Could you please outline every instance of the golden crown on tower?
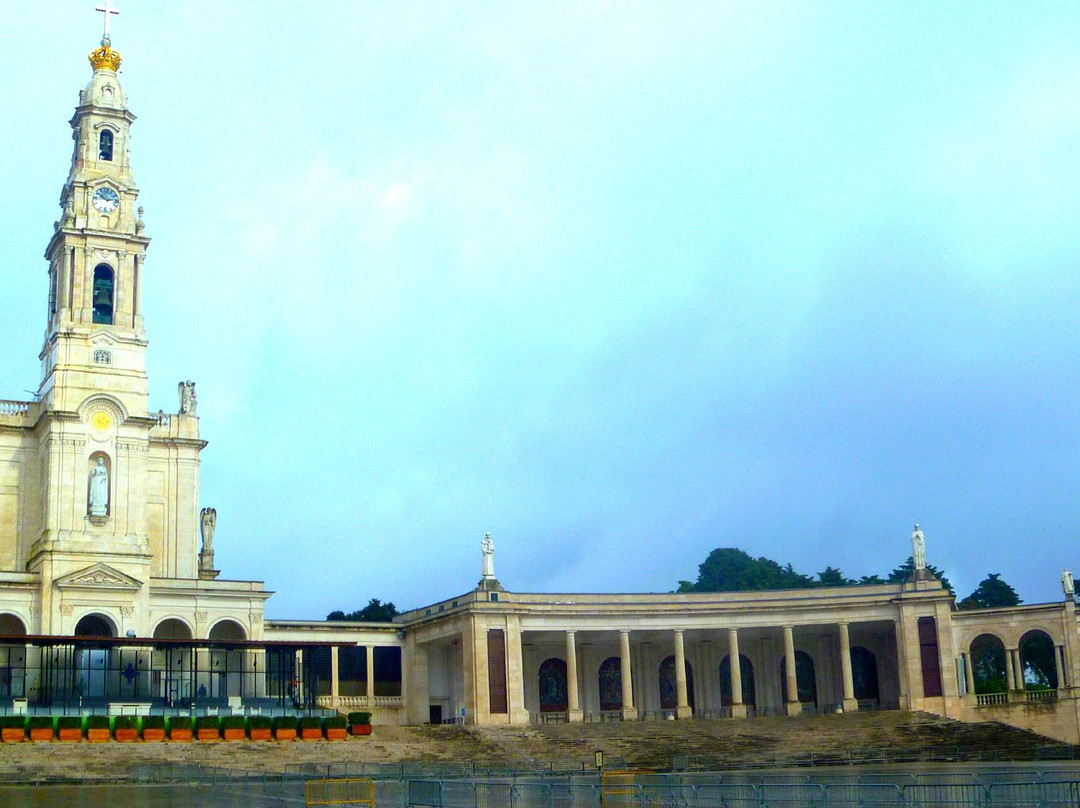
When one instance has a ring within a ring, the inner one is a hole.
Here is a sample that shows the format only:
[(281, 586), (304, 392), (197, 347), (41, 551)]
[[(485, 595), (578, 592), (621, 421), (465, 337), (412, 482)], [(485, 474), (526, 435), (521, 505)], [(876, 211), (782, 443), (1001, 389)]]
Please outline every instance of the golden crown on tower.
[(118, 70), (122, 62), (122, 58), (119, 52), (112, 49), (107, 38), (102, 40), (101, 47), (91, 52), (88, 56), (90, 63), (95, 71), (103, 69), (115, 72)]

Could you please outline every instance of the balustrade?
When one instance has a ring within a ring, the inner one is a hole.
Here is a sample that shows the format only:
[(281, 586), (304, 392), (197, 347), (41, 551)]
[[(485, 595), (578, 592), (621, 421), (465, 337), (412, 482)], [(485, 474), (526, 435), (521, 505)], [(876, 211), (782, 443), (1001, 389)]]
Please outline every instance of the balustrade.
[(5, 415), (21, 417), (26, 416), (29, 412), (31, 402), (10, 400), (0, 400), (0, 415)]

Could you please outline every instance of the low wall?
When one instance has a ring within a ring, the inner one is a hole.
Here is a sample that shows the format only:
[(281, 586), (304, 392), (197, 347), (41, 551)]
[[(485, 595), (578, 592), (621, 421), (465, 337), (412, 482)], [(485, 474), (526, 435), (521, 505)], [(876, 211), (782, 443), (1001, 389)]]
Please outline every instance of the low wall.
[(1031, 731), (1067, 743), (1080, 745), (1080, 688), (1064, 688), (1057, 690), (1055, 698), (1041, 697), (1032, 698), (1032, 693), (1016, 692), (1002, 695), (1003, 699), (997, 703), (979, 705), (975, 696), (964, 697), (966, 704), (961, 716), (963, 720), (972, 722), (995, 721)]

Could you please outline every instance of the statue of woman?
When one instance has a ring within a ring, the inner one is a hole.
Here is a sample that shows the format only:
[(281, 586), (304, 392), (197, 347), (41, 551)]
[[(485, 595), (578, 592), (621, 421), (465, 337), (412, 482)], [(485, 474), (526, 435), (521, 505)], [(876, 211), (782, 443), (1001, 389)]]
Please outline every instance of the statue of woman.
[(494, 566), (493, 562), (494, 548), (490, 533), (486, 533), (482, 542), (482, 579), (494, 579)]
[(924, 570), (926, 567), (925, 544), (925, 537), (918, 524), (915, 524), (913, 532), (911, 536), (912, 544), (912, 552), (913, 566), (915, 571)]
[(98, 457), (97, 462), (90, 472), (90, 494), (89, 503), (90, 515), (102, 517), (107, 515), (109, 486), (108, 481), (108, 471), (102, 458)]

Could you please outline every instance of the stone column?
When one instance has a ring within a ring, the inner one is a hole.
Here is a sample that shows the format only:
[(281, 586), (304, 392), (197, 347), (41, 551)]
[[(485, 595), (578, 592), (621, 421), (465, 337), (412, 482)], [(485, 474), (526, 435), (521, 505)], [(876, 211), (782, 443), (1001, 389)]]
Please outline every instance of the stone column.
[(1023, 674), (1023, 667), (1020, 647), (1014, 650), (1015, 675), (1016, 689), (1019, 691), (1024, 691), (1025, 689)]
[(1007, 690), (1012, 691), (1016, 690), (1015, 677), (1015, 673), (1013, 655), (1016, 649), (1007, 648), (1005, 661), (1006, 665), (1006, 674)]
[(676, 683), (676, 695), (677, 699), (676, 714), (679, 719), (691, 717), (692, 712), (688, 702), (686, 668), (685, 663), (684, 630), (674, 630), (674, 648)]
[(568, 722), (574, 723), (583, 721), (583, 712), (580, 706), (576, 646), (576, 631), (566, 631), (566, 639), (567, 692), (568, 702)]
[(1064, 667), (1063, 662), (1065, 649), (1064, 645), (1055, 645), (1055, 667), (1057, 679), (1057, 685), (1059, 689), (1063, 688), (1067, 686), (1064, 673)]
[(731, 701), (732, 718), (747, 718), (747, 708), (743, 701), (743, 697), (741, 677), (741, 664), (737, 629), (732, 628), (728, 630), (729, 646), (729, 666), (731, 678)]
[(789, 716), (799, 715), (801, 711), (801, 704), (799, 700), (795, 662), (795, 656), (793, 638), (793, 627), (788, 625), (783, 627), (785, 662), (785, 668), (787, 687), (787, 696), (786, 711)]
[(843, 712), (856, 712), (858, 708), (858, 702), (854, 696), (849, 633), (848, 624), (841, 621), (839, 625), (840, 649), (843, 701)]
[(975, 688), (974, 673), (971, 661), (971, 656), (967, 651), (961, 654), (963, 661), (965, 673), (966, 688), (969, 695), (974, 699), (975, 693)]
[(339, 650), (337, 645), (331, 647), (331, 709), (338, 710), (340, 703), (339, 676)]
[(638, 716), (633, 700), (629, 631), (623, 629), (620, 633), (620, 660), (622, 692), (622, 703), (621, 716), (623, 720), (636, 720)]
[(365, 646), (366, 656), (366, 705), (369, 711), (373, 711), (375, 704), (375, 683), (374, 660), (374, 646), (369, 643)]

